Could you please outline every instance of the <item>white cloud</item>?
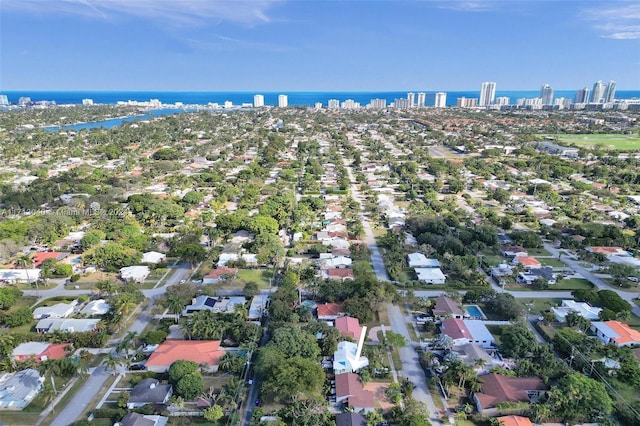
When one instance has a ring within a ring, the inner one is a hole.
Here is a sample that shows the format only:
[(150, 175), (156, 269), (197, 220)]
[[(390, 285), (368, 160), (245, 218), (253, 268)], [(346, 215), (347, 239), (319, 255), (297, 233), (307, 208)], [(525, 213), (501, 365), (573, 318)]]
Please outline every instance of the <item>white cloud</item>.
[(602, 37), (621, 40), (632, 39), (640, 39), (640, 4), (624, 2), (617, 5), (604, 8), (594, 8), (586, 9), (583, 13), (585, 19), (591, 22), (592, 26)]
[(445, 0), (440, 3), (439, 8), (443, 9), (459, 11), (474, 12), (485, 12), (491, 10), (495, 5), (495, 3), (490, 1), (484, 0)]
[(131, 15), (156, 20), (168, 24), (184, 26), (227, 21), (247, 25), (272, 22), (267, 12), (274, 4), (282, 0), (123, 0), (1, 0), (0, 8), (6, 10), (19, 10), (42, 14), (53, 14), (57, 13), (74, 14), (95, 18), (108, 20), (119, 15)]

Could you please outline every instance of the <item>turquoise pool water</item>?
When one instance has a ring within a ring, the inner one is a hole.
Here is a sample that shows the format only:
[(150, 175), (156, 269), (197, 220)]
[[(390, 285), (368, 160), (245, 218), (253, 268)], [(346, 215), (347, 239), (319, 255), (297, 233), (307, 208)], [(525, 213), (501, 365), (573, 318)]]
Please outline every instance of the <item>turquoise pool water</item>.
[(484, 318), (484, 314), (483, 313), (479, 307), (475, 305), (469, 305), (464, 307), (470, 317), (479, 318)]

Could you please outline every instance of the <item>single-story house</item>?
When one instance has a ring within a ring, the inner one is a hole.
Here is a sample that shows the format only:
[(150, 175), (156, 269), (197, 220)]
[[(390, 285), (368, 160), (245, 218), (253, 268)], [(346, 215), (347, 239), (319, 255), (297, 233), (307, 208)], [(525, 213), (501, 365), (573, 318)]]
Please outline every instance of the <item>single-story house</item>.
[(330, 246), (334, 248), (348, 249), (350, 247), (350, 243), (346, 239), (339, 237), (332, 237), (332, 238), (321, 241), (324, 246)]
[(223, 253), (225, 252), (221, 253), (218, 259), (217, 265), (218, 267), (225, 266), (228, 262), (233, 261), (240, 259), (240, 256), (236, 253)]
[(110, 311), (111, 306), (107, 303), (105, 299), (96, 299), (98, 300), (93, 300), (89, 302), (81, 309), (80, 314), (91, 316), (99, 316), (104, 315)]
[(164, 404), (168, 401), (172, 394), (172, 386), (168, 384), (164, 385), (160, 383), (157, 379), (151, 378), (146, 378), (137, 383), (130, 392), (130, 396), (127, 402), (127, 408), (130, 409), (141, 407), (147, 404)]
[(166, 340), (153, 352), (145, 364), (149, 371), (160, 372), (165, 372), (174, 361), (179, 360), (187, 360), (210, 366), (212, 370), (217, 370), (219, 360), (224, 355), (225, 351), (219, 348), (221, 341), (189, 340)]
[(120, 269), (120, 275), (123, 280), (127, 281), (131, 281), (139, 283), (143, 283), (150, 274), (150, 270), (148, 266), (139, 266), (134, 266), (124, 267)]
[(186, 315), (203, 310), (209, 310), (213, 311), (213, 309), (218, 300), (217, 298), (205, 295), (201, 295), (193, 299), (191, 305), (187, 305), (183, 311), (181, 315)]
[(248, 313), (248, 320), (253, 321), (260, 321), (269, 301), (269, 294), (259, 294), (254, 296), (251, 302)]
[(43, 262), (48, 259), (52, 259), (56, 261), (62, 260), (70, 254), (67, 252), (51, 252), (45, 251), (47, 252), (37, 252), (32, 255), (32, 259), (34, 268), (40, 268)]
[(533, 424), (529, 418), (520, 416), (512, 415), (507, 416), (502, 416), (497, 418), (502, 426), (533, 426)]
[(51, 319), (43, 319), (38, 322), (36, 326), (36, 331), (39, 333), (48, 333), (56, 331), (69, 332), (83, 332), (96, 330), (98, 324), (100, 320), (98, 319), (76, 319), (72, 318), (68, 319)]
[(346, 256), (335, 256), (329, 254), (330, 257), (322, 257), (319, 261), (319, 269), (323, 270), (332, 269), (340, 269), (351, 268), (352, 263), (352, 259)]
[(525, 269), (529, 269), (540, 268), (542, 267), (541, 263), (536, 259), (534, 257), (526, 256), (515, 256), (514, 259), (513, 263), (522, 265)]
[(317, 316), (319, 321), (335, 321), (338, 317), (346, 315), (343, 303), (326, 303), (317, 306)]
[(75, 308), (79, 301), (75, 300), (69, 303), (59, 303), (49, 306), (44, 306), (34, 309), (33, 314), (33, 319), (58, 318), (65, 318), (73, 314)]
[(12, 358), (17, 361), (33, 359), (37, 362), (56, 359), (64, 358), (68, 353), (66, 349), (71, 344), (67, 343), (53, 344), (45, 342), (24, 342), (17, 346), (12, 352)]
[(501, 264), (496, 267), (492, 267), (491, 270), (491, 276), (495, 278), (499, 279), (503, 277), (510, 276), (513, 274), (513, 267), (507, 264)]
[(345, 413), (341, 413), (336, 415), (336, 426), (367, 426), (367, 421), (365, 417), (360, 413), (350, 412)]
[(335, 376), (336, 402), (340, 403), (344, 403), (351, 409), (356, 412), (371, 412), (374, 408), (374, 396), (372, 392), (364, 390), (363, 385), (358, 375), (353, 373), (343, 373)]
[(436, 298), (435, 304), (432, 310), (434, 317), (439, 319), (451, 317), (454, 318), (463, 319), (464, 315), (463, 311), (460, 308), (455, 300), (449, 298), (444, 296), (439, 296), (441, 297)]
[(591, 330), (595, 333), (598, 338), (606, 344), (612, 343), (619, 347), (636, 345), (640, 345), (640, 332), (631, 328), (626, 324), (619, 321), (612, 320), (610, 321), (595, 321), (591, 323)]
[(0, 375), (0, 410), (22, 410), (32, 401), (41, 389), (44, 379), (36, 369), (29, 368), (24, 370), (13, 373), (5, 373)]
[(335, 326), (345, 337), (349, 337), (357, 340), (360, 339), (361, 334), (363, 329), (360, 325), (358, 319), (347, 316), (336, 318), (335, 322)]
[(461, 345), (469, 343), (475, 343), (486, 349), (490, 348), (495, 344), (495, 340), (483, 322), (479, 320), (464, 320), (453, 318), (448, 318), (443, 320), (440, 326), (441, 333), (450, 337), (453, 341), (455, 345)]
[(12, 284), (17, 283), (33, 283), (37, 281), (40, 277), (41, 269), (29, 268), (31, 269), (0, 269), (0, 283), (4, 282)]
[(549, 266), (545, 266), (538, 268), (531, 268), (524, 272), (520, 272), (517, 277), (516, 281), (521, 284), (531, 285), (536, 279), (542, 279), (549, 284), (556, 284), (556, 276), (553, 272), (553, 268)]
[(590, 246), (585, 249), (586, 251), (595, 253), (599, 253), (604, 255), (608, 257), (611, 256), (629, 256), (629, 252), (620, 247), (595, 246)]
[(415, 272), (419, 281), (423, 281), (429, 284), (445, 284), (446, 277), (439, 268), (414, 268)]
[(119, 426), (165, 426), (170, 418), (166, 417), (157, 415), (145, 415), (133, 412), (134, 413), (128, 413), (119, 423), (118, 421)]
[(339, 374), (359, 371), (359, 370), (368, 366), (369, 362), (367, 358), (361, 355), (365, 337), (366, 335), (366, 326), (363, 326), (363, 330), (360, 337), (358, 344), (346, 341), (339, 342), (337, 349), (334, 353), (333, 369), (335, 374)]
[(510, 258), (512, 258), (520, 256), (528, 257), (528, 253), (526, 249), (524, 247), (518, 246), (517, 246), (506, 245), (501, 247), (501, 252), (502, 256)]
[(589, 320), (599, 320), (599, 314), (602, 309), (597, 307), (593, 307), (584, 302), (577, 302), (573, 300), (563, 300), (559, 307), (552, 307), (551, 310), (556, 316), (556, 320), (559, 322), (566, 322), (566, 317), (569, 313), (574, 312)]
[(151, 252), (147, 252), (143, 253), (142, 259), (142, 263), (151, 264), (157, 264), (165, 261), (166, 259), (166, 254), (154, 251), (149, 251)]
[(352, 269), (329, 269), (324, 271), (323, 272), (323, 278), (330, 280), (338, 280), (342, 281), (349, 280), (354, 280), (354, 274)]
[(515, 403), (518, 402), (534, 402), (541, 395), (545, 393), (547, 388), (542, 380), (538, 378), (516, 377), (509, 377), (491, 373), (480, 378), (481, 390), (473, 394), (478, 413), (491, 416), (497, 414), (496, 408), (499, 404), (507, 402)]
[(408, 266), (411, 268), (436, 268), (440, 267), (440, 262), (436, 259), (429, 259), (421, 253), (411, 253), (407, 255), (408, 261)]
[[(496, 360), (494, 360), (488, 352), (479, 345), (475, 343), (469, 343), (461, 345), (455, 346), (451, 349), (452, 358), (457, 359), (474, 368), (477, 373), (481, 373), (488, 372), (490, 368), (496, 365)], [(479, 360), (482, 360), (483, 365), (479, 366)], [(447, 360), (447, 356), (445, 354), (445, 360)]]
[(203, 277), (202, 284), (214, 284), (227, 278), (235, 277), (238, 272), (238, 268), (232, 268), (228, 267), (224, 266), (219, 266), (215, 269), (211, 270), (208, 274)]

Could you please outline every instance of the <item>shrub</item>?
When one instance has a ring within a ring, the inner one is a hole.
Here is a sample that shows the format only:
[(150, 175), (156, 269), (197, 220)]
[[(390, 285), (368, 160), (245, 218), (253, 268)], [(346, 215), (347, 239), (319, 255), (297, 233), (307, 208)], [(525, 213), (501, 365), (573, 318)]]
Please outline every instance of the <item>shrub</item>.
[(102, 408), (93, 410), (93, 416), (96, 418), (106, 418), (110, 419), (113, 423), (120, 421), (127, 413), (127, 409), (117, 408), (118, 409), (110, 408)]
[(74, 274), (69, 278), (70, 282), (76, 282), (80, 280), (81, 276), (78, 274)]
[(196, 372), (199, 367), (198, 363), (191, 361), (179, 360), (172, 363), (168, 371), (169, 378), (169, 382), (175, 386), (176, 386), (181, 379), (187, 376)]

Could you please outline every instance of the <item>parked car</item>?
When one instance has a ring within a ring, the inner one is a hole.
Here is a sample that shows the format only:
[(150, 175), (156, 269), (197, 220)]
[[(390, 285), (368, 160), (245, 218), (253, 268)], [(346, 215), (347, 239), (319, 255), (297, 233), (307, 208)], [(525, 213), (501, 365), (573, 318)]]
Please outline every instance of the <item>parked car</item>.
[(146, 371), (147, 369), (147, 367), (145, 365), (141, 364), (132, 364), (129, 368), (130, 371)]

